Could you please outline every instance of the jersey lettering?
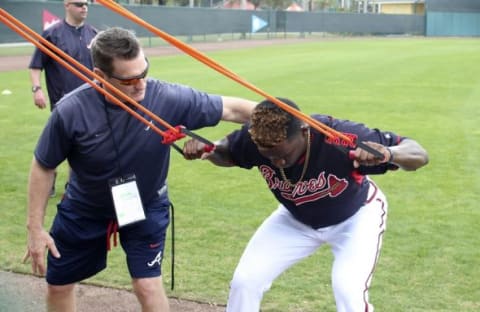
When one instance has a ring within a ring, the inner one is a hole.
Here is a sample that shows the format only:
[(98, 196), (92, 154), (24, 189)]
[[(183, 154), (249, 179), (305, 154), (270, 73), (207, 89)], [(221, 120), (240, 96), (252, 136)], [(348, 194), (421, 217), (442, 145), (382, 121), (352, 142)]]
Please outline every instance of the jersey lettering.
[(332, 174), (328, 174), (328, 177), (325, 177), (326, 173), (324, 171), (319, 174), (317, 178), (313, 178), (306, 181), (302, 181), (292, 186), (289, 182), (284, 181), (276, 176), (275, 171), (270, 167), (262, 164), (259, 168), (262, 175), (266, 181), (269, 188), (273, 191), (278, 190), (283, 198), (292, 202), (297, 206), (299, 206), (306, 203), (315, 201), (325, 197), (336, 197), (343, 193), (348, 188), (348, 182), (346, 179), (342, 179)]

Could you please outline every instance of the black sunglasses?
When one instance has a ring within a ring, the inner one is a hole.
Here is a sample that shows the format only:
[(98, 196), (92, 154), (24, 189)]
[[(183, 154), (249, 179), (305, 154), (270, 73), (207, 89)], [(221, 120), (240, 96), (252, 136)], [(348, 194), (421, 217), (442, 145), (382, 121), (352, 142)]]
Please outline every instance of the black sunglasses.
[(146, 75), (147, 76), (149, 68), (149, 64), (148, 59), (145, 58), (146, 63), (147, 65), (144, 71), (139, 75), (133, 77), (125, 78), (118, 77), (112, 74), (108, 76), (117, 80), (118, 80), (121, 85), (128, 86), (134, 85), (138, 84), (140, 80), (145, 79)]
[(87, 6), (88, 8), (89, 3), (87, 2), (70, 2), (67, 4), (71, 4), (75, 6), (76, 7), (80, 8), (84, 6)]

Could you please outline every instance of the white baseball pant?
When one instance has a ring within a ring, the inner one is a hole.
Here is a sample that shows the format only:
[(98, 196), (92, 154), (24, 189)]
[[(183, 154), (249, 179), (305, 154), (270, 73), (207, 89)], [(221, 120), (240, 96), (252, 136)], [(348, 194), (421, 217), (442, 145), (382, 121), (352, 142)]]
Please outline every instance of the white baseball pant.
[(371, 182), (368, 199), (364, 206), (354, 215), (343, 222), (336, 225), (322, 228), (316, 230), (296, 220), (284, 206), (280, 205), (262, 224), (257, 230), (249, 242), (235, 270), (230, 286), (230, 290), (226, 312), (252, 312), (259, 311), (262, 298), (264, 293), (269, 290), (271, 284), (280, 274), (299, 261), (311, 255), (320, 247), (325, 244), (330, 245), (334, 258), (331, 275), (333, 291), (338, 312), (373, 312), (373, 306), (369, 303), (368, 290), (381, 247), (383, 234), (386, 228), (387, 209), (388, 205), (385, 197), (381, 190)]

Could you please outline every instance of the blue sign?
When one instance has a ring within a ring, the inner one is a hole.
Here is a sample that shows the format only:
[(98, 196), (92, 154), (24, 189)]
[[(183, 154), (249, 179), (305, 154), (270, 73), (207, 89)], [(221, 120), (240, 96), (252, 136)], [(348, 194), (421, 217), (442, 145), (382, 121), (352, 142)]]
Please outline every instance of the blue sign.
[(258, 31), (268, 25), (268, 22), (254, 15), (252, 15), (252, 33), (254, 33)]

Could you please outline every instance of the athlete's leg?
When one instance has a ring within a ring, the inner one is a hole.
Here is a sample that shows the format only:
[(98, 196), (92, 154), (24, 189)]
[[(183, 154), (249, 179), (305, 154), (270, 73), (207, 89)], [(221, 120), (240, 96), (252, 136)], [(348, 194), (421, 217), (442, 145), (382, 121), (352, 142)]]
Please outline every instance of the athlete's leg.
[(75, 284), (69, 284), (60, 286), (48, 284), (47, 289), (47, 312), (74, 312), (76, 308)]
[(330, 238), (328, 240), (331, 245), (334, 256), (334, 262), (332, 270), (332, 284), (338, 312), (373, 312), (373, 306), (369, 303), (368, 290), (381, 247), (383, 234), (386, 227), (387, 207), (387, 203), (383, 194), (379, 189), (363, 207), (353, 216), (344, 222), (336, 226), (334, 230), (329, 233)]
[(141, 305), (143, 312), (166, 312), (170, 311), (169, 306), (168, 299), (165, 292), (161, 276), (157, 277), (133, 279), (132, 282), (134, 292)]
[(249, 242), (236, 268), (231, 282), (227, 308), (227, 312), (254, 312), (259, 311), (261, 302), (264, 292), (268, 290), (274, 279), (297, 261), (310, 255), (322, 244), (315, 236), (314, 230), (295, 220), (285, 208), (281, 206), (270, 215), (257, 230)]

